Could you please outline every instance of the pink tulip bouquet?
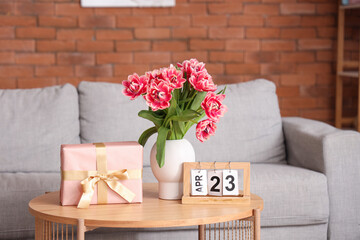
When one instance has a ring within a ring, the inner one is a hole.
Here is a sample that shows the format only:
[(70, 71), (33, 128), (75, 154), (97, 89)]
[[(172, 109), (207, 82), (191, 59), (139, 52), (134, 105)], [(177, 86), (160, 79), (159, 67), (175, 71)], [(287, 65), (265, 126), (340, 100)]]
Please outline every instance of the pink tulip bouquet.
[[(138, 115), (153, 122), (155, 126), (148, 129), (143, 132), (138, 141), (143, 147), (150, 136), (155, 133), (158, 133), (156, 145), (157, 149), (156, 159), (160, 167), (164, 166), (165, 148), (165, 144), (166, 140), (174, 140), (183, 139), (187, 131), (196, 123), (196, 138), (202, 142), (206, 140), (211, 136), (215, 134), (216, 124), (228, 109), (222, 102), (225, 97), (225, 88), (215, 94), (217, 87), (214, 83), (211, 76), (207, 71), (204, 63), (194, 59), (190, 59), (177, 64), (177, 66), (170, 65), (168, 68), (164, 68), (147, 72), (141, 76), (135, 73), (128, 76), (128, 79), (122, 82), (124, 87), (123, 94), (129, 97), (133, 100), (142, 95), (150, 109), (140, 111)], [(205, 115), (207, 119), (200, 121)]]

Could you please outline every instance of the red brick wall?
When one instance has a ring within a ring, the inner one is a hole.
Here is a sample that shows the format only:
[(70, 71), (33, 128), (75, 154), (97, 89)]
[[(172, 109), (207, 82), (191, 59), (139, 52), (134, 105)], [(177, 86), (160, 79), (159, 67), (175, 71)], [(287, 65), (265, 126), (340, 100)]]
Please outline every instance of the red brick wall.
[(134, 72), (142, 72), (174, 62), (194, 57), (207, 63), (208, 70), (214, 76), (216, 84), (246, 81), (260, 77), (269, 79), (277, 84), (282, 116), (300, 116), (332, 122), (334, 115), (334, 86), (337, 0), (177, 0), (175, 8), (120, 8), (112, 9), (92, 8), (88, 9), (80, 8), (78, 0), (14, 0), (8, 1), (0, 0), (0, 88), (22, 88), (39, 87), (69, 82), (75, 85), (81, 80), (119, 82)]

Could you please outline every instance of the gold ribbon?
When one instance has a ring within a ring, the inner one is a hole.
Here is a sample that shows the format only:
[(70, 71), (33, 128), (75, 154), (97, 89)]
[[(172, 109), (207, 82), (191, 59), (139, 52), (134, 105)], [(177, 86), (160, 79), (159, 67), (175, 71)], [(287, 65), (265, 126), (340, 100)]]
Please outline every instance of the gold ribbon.
[[(106, 148), (104, 143), (94, 143), (94, 144), (96, 148), (96, 163), (98, 174), (103, 175), (105, 175), (107, 170), (107, 169)], [(105, 181), (97, 181), (98, 185), (97, 198), (98, 204), (106, 204), (107, 202), (107, 191)]]
[[(70, 181), (77, 181), (82, 180), (91, 176), (94, 176), (99, 173), (95, 170), (93, 171), (89, 171), (71, 170), (61, 171), (62, 177), (62, 179)], [(129, 177), (129, 179), (141, 179), (142, 177), (142, 170), (140, 169), (127, 169), (127, 173)], [(108, 169), (107, 174), (112, 174), (119, 171), (115, 170), (109, 170)]]
[[(88, 208), (92, 199), (94, 192), (95, 185), (100, 183), (101, 180), (110, 188), (127, 201), (131, 203), (135, 196), (135, 194), (119, 182), (117, 181), (119, 180), (130, 179), (126, 169), (112, 173), (108, 174), (97, 174), (89, 177), (81, 181), (81, 184), (83, 189), (83, 193), (77, 207), (80, 208)], [(99, 184), (98, 186), (98, 195), (99, 193)], [(107, 195), (107, 192), (104, 193)]]
[(62, 171), (62, 180), (79, 180), (83, 179), (81, 183), (83, 189), (83, 193), (77, 207), (80, 208), (88, 208), (94, 193), (96, 184), (98, 187), (97, 192), (98, 200), (98, 204), (107, 204), (107, 187), (111, 188), (115, 192), (129, 202), (132, 202), (136, 194), (117, 181), (119, 180), (132, 179), (140, 179), (142, 176), (142, 172), (140, 169), (128, 170), (126, 169), (114, 171), (108, 171), (107, 168), (106, 151), (104, 143), (93, 143), (96, 147), (96, 151), (97, 171)]

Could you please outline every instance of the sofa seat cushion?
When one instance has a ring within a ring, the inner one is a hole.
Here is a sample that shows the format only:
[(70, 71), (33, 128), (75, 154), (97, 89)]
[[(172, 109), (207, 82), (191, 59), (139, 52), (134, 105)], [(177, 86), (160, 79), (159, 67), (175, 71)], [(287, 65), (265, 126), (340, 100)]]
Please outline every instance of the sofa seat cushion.
[(63, 144), (79, 143), (79, 124), (78, 95), (75, 87), (67, 83), (66, 85), (43, 88), (33, 89), (0, 90), (0, 131), (1, 135), (0, 142), (0, 172), (59, 171), (60, 165), (60, 145)]
[[(329, 203), (327, 189), (326, 177), (320, 173), (304, 169), (283, 164), (251, 164), (251, 192), (260, 195), (264, 200), (264, 209), (261, 216), (261, 226), (268, 227), (303, 226), (308, 225), (327, 224), (329, 216)], [(31, 199), (48, 191), (58, 191), (60, 183), (60, 173), (0, 173), (0, 239), (16, 239), (28, 237), (32, 237), (34, 233), (34, 219), (28, 211), (28, 203)], [(150, 167), (144, 167), (143, 177), (145, 182), (154, 182), (156, 181), (151, 171)], [(179, 228), (161, 228), (157, 229), (138, 229), (138, 231), (156, 231), (179, 230)], [(180, 229), (196, 229), (196, 225), (191, 227), (185, 227)], [(99, 232), (107, 232), (108, 230), (103, 229)]]
[[(274, 84), (266, 80), (261, 79), (244, 83), (232, 84), (227, 86), (225, 102), (229, 110), (219, 122), (216, 134), (204, 143), (200, 143), (195, 136), (195, 126), (184, 136), (194, 145), (197, 161), (228, 161), (233, 158), (242, 161), (269, 163), (285, 162), (285, 150), (281, 118)], [(141, 97), (132, 101), (122, 94), (123, 87), (121, 84), (89, 82), (81, 82), (79, 86), (81, 137), (82, 142), (116, 141), (133, 140), (137, 141), (142, 132), (153, 125), (152, 123), (137, 116), (138, 112), (147, 108), (145, 101)], [(149, 166), (149, 152), (157, 136), (155, 133), (144, 147), (144, 166)]]
[[(329, 216), (329, 199), (327, 189), (327, 183), (326, 176), (317, 172), (284, 164), (251, 164), (250, 177), (251, 192), (258, 195), (264, 199), (264, 208), (261, 214), (261, 225), (266, 227), (296, 225), (306, 225), (327, 223)], [(144, 182), (155, 182), (156, 180), (151, 172), (151, 167), (144, 167), (143, 174)]]
[(49, 191), (59, 191), (60, 185), (60, 173), (37, 173), (0, 173), (0, 239), (13, 239), (32, 238), (34, 237), (35, 219), (28, 211), (28, 204), (30, 200)]
[(250, 176), (251, 192), (262, 197), (264, 201), (264, 208), (262, 212), (262, 226), (281, 226), (306, 225), (327, 223), (329, 218), (329, 200), (326, 176), (321, 173), (301, 168), (283, 164), (252, 164)]

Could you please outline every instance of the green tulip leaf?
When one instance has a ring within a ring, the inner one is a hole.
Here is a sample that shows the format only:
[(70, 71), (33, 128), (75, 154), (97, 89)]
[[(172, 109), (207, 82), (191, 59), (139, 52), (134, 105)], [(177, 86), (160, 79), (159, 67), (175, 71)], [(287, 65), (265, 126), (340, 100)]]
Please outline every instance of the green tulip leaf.
[(175, 115), (170, 118), (169, 119), (169, 120), (178, 121), (182, 122), (189, 121), (196, 118), (200, 116), (201, 114), (196, 111), (195, 111), (191, 109), (187, 109), (178, 115)]
[(152, 135), (157, 132), (157, 128), (156, 127), (152, 127), (144, 131), (141, 135), (138, 140), (139, 144), (141, 144), (142, 146), (146, 146), (145, 145), (147, 141), (150, 137)]
[(169, 106), (167, 116), (170, 116), (176, 114), (177, 104), (176, 100), (173, 96), (170, 101), (170, 108)]
[(180, 104), (186, 103), (192, 100), (194, 98), (190, 97), (179, 101), (179, 105)]
[(166, 117), (164, 121), (164, 124), (162, 124), (163, 126), (168, 127), (170, 123), (172, 117), (175, 116), (176, 116), (177, 112), (177, 108), (178, 108), (176, 100), (173, 97), (170, 101), (170, 105), (168, 109), (168, 111)]
[(163, 167), (163, 166), (165, 162), (165, 146), (167, 137), (170, 131), (170, 129), (162, 126), (158, 129), (158, 135), (156, 145), (157, 149), (156, 158), (158, 164), (160, 168)]
[(178, 89), (174, 89), (173, 92), (173, 99), (174, 97), (177, 102), (178, 102), (180, 97), (180, 91), (182, 90)]
[(182, 139), (184, 136), (185, 135), (184, 132), (185, 127), (184, 122), (174, 121), (173, 120), (173, 125), (175, 133), (176, 139)]
[(207, 93), (208, 92), (198, 92), (191, 105), (190, 108), (191, 109), (196, 111), (197, 110), (200, 108), (201, 104), (205, 98), (205, 97)]
[(206, 115), (204, 111), (197, 117), (197, 118), (186, 123), (184, 130), (185, 135), (187, 131), (195, 124), (196, 124)]
[(225, 94), (225, 93), (227, 86), (225, 86), (224, 89), (220, 90), (217, 94), (217, 95), (224, 94)]
[(154, 112), (150, 110), (141, 110), (138, 114), (138, 116), (148, 120), (152, 121), (157, 128), (159, 128), (162, 124), (164, 120), (164, 118), (160, 115), (155, 112)]

